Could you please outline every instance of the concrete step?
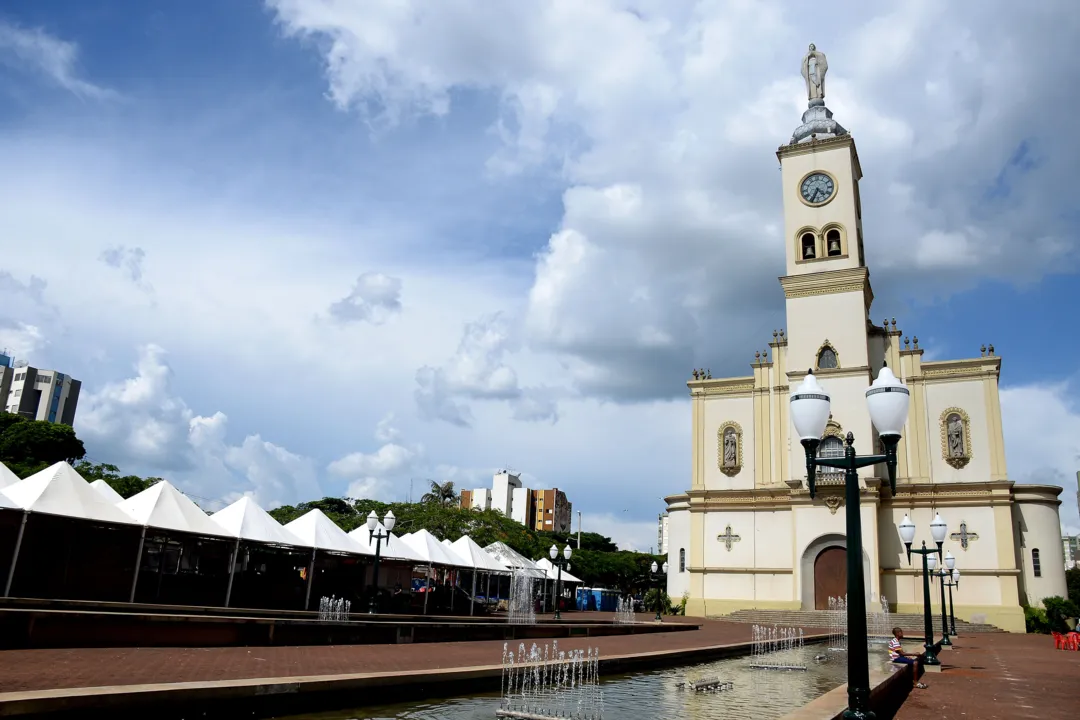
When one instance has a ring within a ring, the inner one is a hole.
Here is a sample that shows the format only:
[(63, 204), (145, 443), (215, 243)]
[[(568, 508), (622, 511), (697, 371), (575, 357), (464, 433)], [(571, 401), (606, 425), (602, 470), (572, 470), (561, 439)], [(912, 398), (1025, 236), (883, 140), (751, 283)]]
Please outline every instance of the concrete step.
[[(834, 617), (829, 611), (809, 610), (771, 610), (749, 609), (734, 612), (728, 615), (710, 617), (736, 622), (766, 625), (827, 628), (834, 622)], [(901, 627), (906, 634), (922, 634), (925, 620), (921, 614), (906, 613), (902, 614), (889, 614), (888, 627)], [(971, 623), (957, 619), (956, 624), (957, 634), (972, 633), (1005, 632), (999, 628), (985, 623)], [(941, 616), (935, 613), (934, 619), (936, 628)]]

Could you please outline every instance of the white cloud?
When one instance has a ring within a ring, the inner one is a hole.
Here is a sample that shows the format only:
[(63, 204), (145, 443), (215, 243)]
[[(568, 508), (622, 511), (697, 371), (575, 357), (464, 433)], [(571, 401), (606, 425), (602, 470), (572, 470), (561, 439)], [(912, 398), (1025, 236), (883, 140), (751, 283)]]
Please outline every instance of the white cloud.
[(5, 59), (44, 75), (61, 87), (78, 96), (99, 99), (115, 97), (115, 92), (98, 86), (78, 77), (78, 48), (76, 44), (55, 37), (40, 29), (21, 28), (0, 20), (0, 61)]
[(36, 326), (17, 321), (13, 326), (0, 325), (0, 351), (3, 351), (18, 360), (25, 359), (29, 362), (37, 351), (43, 347), (47, 342), (41, 330)]
[(142, 247), (126, 247), (122, 245), (107, 248), (100, 256), (100, 260), (108, 266), (120, 270), (137, 286), (148, 291), (153, 288), (144, 282), (144, 263), (146, 254)]
[(1076, 472), (1080, 469), (1080, 410), (1075, 401), (1075, 390), (1066, 383), (1021, 386), (1003, 389), (1000, 394), (1009, 475), (1014, 481), (1063, 486), (1064, 490), (1060, 498), (1062, 502), (1059, 512), (1063, 527), (1072, 534), (1080, 533), (1080, 517), (1078, 517)]
[(391, 317), (400, 313), (402, 306), (401, 299), (402, 281), (398, 278), (390, 277), (380, 273), (366, 273), (359, 276), (350, 294), (330, 305), (329, 310), (331, 317), (342, 323), (362, 321), (378, 325), (383, 324)]
[[(657, 521), (639, 521), (625, 519), (625, 514), (621, 517), (611, 513), (594, 514), (590, 513), (582, 513), (582, 532), (594, 532), (611, 538), (621, 550), (635, 550), (641, 552), (658, 552), (657, 543)], [(577, 531), (577, 519), (575, 514), (573, 529)]]

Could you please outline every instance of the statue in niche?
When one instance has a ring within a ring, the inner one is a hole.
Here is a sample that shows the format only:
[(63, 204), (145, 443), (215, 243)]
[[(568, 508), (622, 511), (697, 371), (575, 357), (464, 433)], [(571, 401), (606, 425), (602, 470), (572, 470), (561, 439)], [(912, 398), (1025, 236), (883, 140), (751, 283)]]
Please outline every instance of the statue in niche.
[(810, 44), (808, 52), (803, 58), (801, 71), (806, 83), (807, 94), (810, 101), (818, 100), (823, 102), (825, 91), (824, 81), (828, 66), (825, 54), (816, 50), (815, 44)]
[(725, 468), (733, 468), (737, 466), (738, 459), (737, 450), (737, 445), (738, 441), (737, 434), (734, 428), (727, 428), (724, 433), (723, 440), (723, 464)]
[(950, 457), (955, 458), (961, 458), (966, 456), (963, 422), (961, 418), (958, 414), (953, 414), (948, 417), (947, 423), (948, 452)]

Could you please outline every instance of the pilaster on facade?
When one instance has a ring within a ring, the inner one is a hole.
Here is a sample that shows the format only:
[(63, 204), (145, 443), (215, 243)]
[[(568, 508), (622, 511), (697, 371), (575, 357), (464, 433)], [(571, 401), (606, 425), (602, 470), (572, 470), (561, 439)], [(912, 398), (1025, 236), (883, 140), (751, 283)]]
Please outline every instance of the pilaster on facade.
[(789, 477), (789, 452), (790, 420), (788, 415), (790, 386), (787, 381), (787, 351), (788, 343), (782, 328), (779, 332), (774, 331), (773, 340), (769, 345), (773, 358), (774, 368), (771, 392), (771, 425), (769, 437), (772, 441), (772, 457), (775, 461), (772, 467), (771, 483), (778, 485), (784, 483)]
[(762, 355), (756, 358), (753, 364), (754, 380), (753, 399), (755, 466), (755, 486), (760, 487), (772, 484), (772, 462), (771, 443), (767, 440), (772, 437), (772, 392), (774, 363), (768, 359), (768, 350)]

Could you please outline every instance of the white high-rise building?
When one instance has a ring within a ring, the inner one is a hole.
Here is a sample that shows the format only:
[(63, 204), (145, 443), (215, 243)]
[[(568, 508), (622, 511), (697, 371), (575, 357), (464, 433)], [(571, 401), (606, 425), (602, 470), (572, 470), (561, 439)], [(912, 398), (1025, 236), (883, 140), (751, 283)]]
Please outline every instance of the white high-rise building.
[(528, 488), (520, 487), (512, 489), (512, 508), (510, 518), (521, 524), (531, 526), (531, 511), (533, 503), (531, 492)]
[(491, 507), (509, 517), (513, 517), (512, 512), (514, 496), (512, 491), (522, 487), (520, 476), (505, 470), (495, 474), (493, 478), (492, 501)]
[(25, 418), (72, 425), (81, 388), (81, 382), (58, 371), (35, 368), (25, 364), (17, 365), (8, 354), (0, 353), (0, 410), (19, 415)]

